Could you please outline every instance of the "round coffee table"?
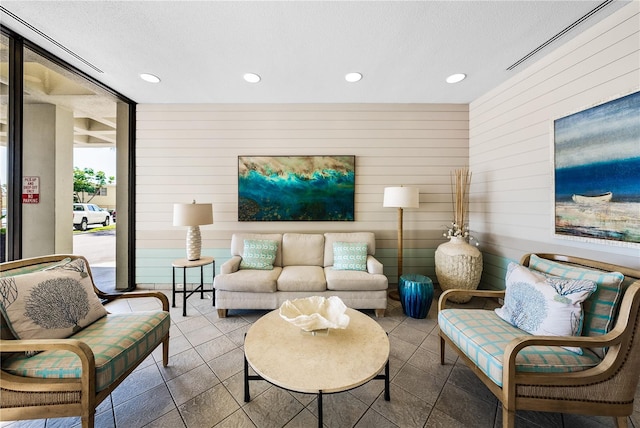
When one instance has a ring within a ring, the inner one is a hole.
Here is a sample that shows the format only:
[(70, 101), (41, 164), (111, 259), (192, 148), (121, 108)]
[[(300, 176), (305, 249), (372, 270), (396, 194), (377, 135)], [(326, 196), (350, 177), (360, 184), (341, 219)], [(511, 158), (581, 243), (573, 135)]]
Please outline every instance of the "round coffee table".
[[(244, 365), (244, 380), (245, 402), (250, 402), (249, 380), (265, 380), (279, 387), (296, 392), (317, 394), (319, 427), (322, 427), (322, 394), (340, 392), (354, 388), (374, 379), (385, 379), (385, 400), (390, 401), (389, 384), (389, 341), (386, 333), (374, 320), (358, 311), (348, 308), (346, 314), (351, 318), (347, 329), (330, 329), (328, 334), (313, 335), (282, 319), (279, 314), (279, 310), (272, 311), (255, 322), (246, 334), (244, 345), (245, 358)], [(249, 364), (259, 376), (250, 376), (247, 371)], [(385, 375), (380, 374), (384, 367)]]

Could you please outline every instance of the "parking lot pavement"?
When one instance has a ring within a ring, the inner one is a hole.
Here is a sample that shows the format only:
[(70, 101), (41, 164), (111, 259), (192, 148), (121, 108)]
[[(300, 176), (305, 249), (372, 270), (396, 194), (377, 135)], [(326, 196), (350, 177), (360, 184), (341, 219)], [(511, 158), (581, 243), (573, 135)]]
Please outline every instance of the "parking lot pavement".
[(91, 269), (95, 284), (99, 289), (105, 292), (113, 292), (115, 289), (115, 230), (107, 230), (105, 231), (74, 233), (73, 240), (73, 253), (84, 256), (88, 261)]
[(115, 230), (110, 230), (95, 232), (88, 231), (83, 233), (75, 233), (73, 237), (73, 253), (84, 256), (88, 261), (91, 267), (115, 267), (115, 245), (116, 239)]

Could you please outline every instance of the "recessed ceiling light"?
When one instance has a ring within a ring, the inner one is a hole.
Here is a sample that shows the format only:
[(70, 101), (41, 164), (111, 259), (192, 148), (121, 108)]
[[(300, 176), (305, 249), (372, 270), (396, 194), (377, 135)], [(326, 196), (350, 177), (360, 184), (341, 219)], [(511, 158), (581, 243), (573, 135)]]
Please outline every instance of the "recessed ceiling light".
[(361, 73), (356, 72), (352, 72), (345, 75), (345, 80), (348, 82), (352, 83), (360, 81), (362, 78), (363, 77)]
[(261, 78), (258, 74), (252, 73), (245, 73), (243, 77), (245, 81), (249, 82), (250, 83), (256, 83), (260, 82)]
[(446, 78), (446, 82), (449, 83), (457, 83), (465, 79), (466, 78), (466, 74), (460, 73), (456, 73), (458, 74), (453, 74)]
[(140, 76), (141, 79), (147, 82), (152, 83), (158, 83), (160, 82), (160, 78), (152, 74), (146, 73), (141, 73)]

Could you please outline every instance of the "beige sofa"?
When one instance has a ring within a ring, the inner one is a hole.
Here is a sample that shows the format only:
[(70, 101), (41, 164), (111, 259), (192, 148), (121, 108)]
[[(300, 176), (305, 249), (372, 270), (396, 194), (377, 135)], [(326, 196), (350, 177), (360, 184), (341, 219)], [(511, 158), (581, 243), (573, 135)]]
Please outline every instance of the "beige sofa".
[[(348, 307), (359, 309), (374, 309), (376, 316), (383, 317), (387, 304), (388, 279), (383, 273), (383, 266), (375, 257), (375, 234), (368, 232), (306, 234), (300, 233), (249, 234), (243, 233), (233, 234), (231, 242), (231, 259), (221, 265), (220, 270), (214, 281), (216, 306), (220, 317), (226, 317), (228, 309), (277, 309), (284, 301), (314, 295), (327, 297), (332, 296), (339, 296)], [(272, 270), (240, 269), (245, 240), (270, 240), (279, 243)], [(334, 269), (334, 246), (336, 242), (367, 243), (366, 271)]]

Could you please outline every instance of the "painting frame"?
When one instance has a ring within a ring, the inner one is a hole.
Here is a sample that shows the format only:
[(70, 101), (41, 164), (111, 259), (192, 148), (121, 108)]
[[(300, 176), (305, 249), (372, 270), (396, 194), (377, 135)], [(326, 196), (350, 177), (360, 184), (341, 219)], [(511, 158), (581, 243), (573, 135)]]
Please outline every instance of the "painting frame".
[(553, 139), (552, 150), (553, 190), (553, 237), (558, 238), (618, 246), (640, 248), (640, 138), (640, 91), (637, 87), (634, 91), (623, 94), (557, 118), (552, 121), (551, 135)]
[(355, 221), (355, 184), (356, 170), (355, 155), (273, 155), (263, 156), (241, 155), (238, 159), (238, 222), (263, 221)]

